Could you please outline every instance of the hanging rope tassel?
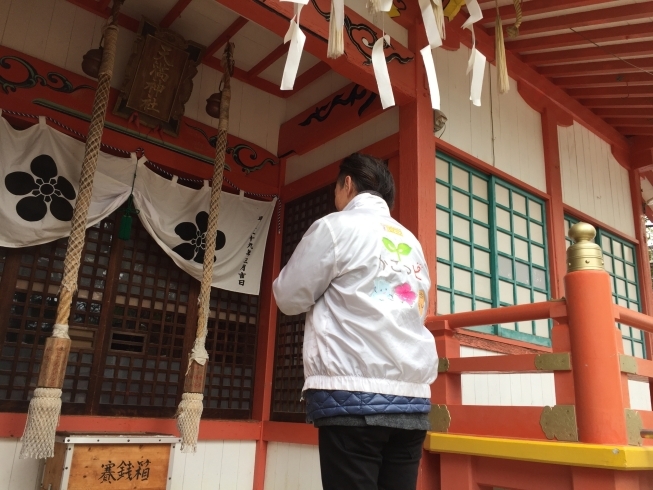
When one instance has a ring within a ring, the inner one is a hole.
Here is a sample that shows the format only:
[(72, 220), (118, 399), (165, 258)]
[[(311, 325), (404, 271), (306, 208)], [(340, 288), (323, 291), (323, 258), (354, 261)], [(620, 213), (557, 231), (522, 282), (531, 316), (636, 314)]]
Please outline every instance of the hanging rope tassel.
[(442, 0), (432, 0), (432, 4), (436, 22), (440, 35), (443, 40), (446, 39), (445, 19), (443, 6), (442, 4)]
[(502, 22), (499, 14), (498, 5), (497, 8), (497, 13), (495, 31), (495, 51), (497, 73), (499, 90), (499, 94), (504, 94), (510, 90), (509, 76), (507, 66), (505, 47)]
[(332, 0), (329, 24), (329, 34), (327, 56), (329, 58), (335, 59), (344, 54), (344, 0)]
[(507, 28), (506, 30), (509, 38), (514, 38), (518, 37), (519, 33), (519, 29), (522, 23), (523, 16), (522, 9), (521, 0), (513, 0), (514, 5), (516, 12), (516, 19), (515, 23)]
[(68, 333), (68, 324), (73, 296), (77, 288), (78, 275), (85, 238), (85, 233), (94, 179), (101, 142), (110, 90), (118, 33), (117, 18), (123, 0), (114, 0), (113, 11), (104, 32), (104, 44), (102, 62), (100, 67), (92, 114), (82, 167), (78, 195), (73, 214), (71, 233), (64, 263), (64, 270), (59, 297), (56, 321), (52, 336), (47, 339), (36, 390), (30, 402), (25, 430), (22, 439), (20, 458), (34, 458), (39, 459), (52, 457), (54, 453), (54, 439), (61, 409), (61, 394), (71, 342)]
[(196, 338), (189, 359), (182, 398), (176, 414), (178, 428), (182, 437), (181, 452), (196, 452), (201, 415), (203, 410), (203, 395), (205, 383), (206, 364), (209, 357), (205, 347), (205, 342), (208, 330), (209, 304), (213, 272), (220, 203), (221, 189), (223, 184), (231, 92), (230, 81), (234, 66), (233, 57), (233, 44), (228, 42), (223, 54), (222, 65), (224, 70), (220, 103), (220, 113), (210, 201), (207, 231), (205, 237), (205, 252), (203, 264), (203, 272), (198, 300), (199, 305)]

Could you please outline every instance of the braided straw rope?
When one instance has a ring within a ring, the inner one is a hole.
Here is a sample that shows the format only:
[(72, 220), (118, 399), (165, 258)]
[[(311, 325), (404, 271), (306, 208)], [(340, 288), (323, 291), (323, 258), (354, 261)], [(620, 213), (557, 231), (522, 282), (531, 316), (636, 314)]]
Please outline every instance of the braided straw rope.
[[(118, 31), (116, 21), (123, 0), (114, 0), (113, 12), (104, 31), (104, 49), (93, 106), (92, 116), (81, 173), (78, 196), (75, 206), (72, 221), (72, 228), (64, 263), (64, 272), (62, 280), (55, 326), (52, 338), (63, 339), (65, 351), (62, 357), (67, 360), (70, 347), (68, 332), (68, 324), (73, 296), (77, 288), (79, 267), (84, 246), (86, 225), (104, 125), (110, 90), (110, 83), (114, 65)], [(30, 458), (41, 459), (53, 456), (56, 430), (61, 409), (61, 390), (63, 379), (57, 379), (58, 386), (40, 386), (35, 389), (33, 397), (30, 402), (25, 430), (22, 439), (20, 458)], [(46, 357), (40, 369), (43, 374), (54, 368)]]
[(522, 6), (521, 4), (522, 0), (513, 0), (514, 5), (516, 12), (516, 19), (515, 23), (507, 28), (506, 31), (509, 38), (516, 38), (519, 34), (519, 29), (522, 23), (523, 15), (522, 10)]
[(495, 40), (495, 52), (498, 83), (499, 93), (503, 94), (509, 91), (510, 87), (505, 48), (502, 23), (499, 11), (498, 4), (497, 2), (496, 11)]
[[(227, 43), (224, 53), (222, 62), (224, 73), (222, 81), (223, 89), (221, 93), (220, 112), (217, 141), (210, 201), (208, 223), (205, 239), (205, 252), (203, 264), (203, 272), (198, 300), (199, 305), (196, 338), (189, 360), (187, 375), (190, 371), (193, 362), (204, 365), (209, 357), (205, 347), (205, 342), (208, 329), (209, 303), (214, 267), (215, 248), (220, 208), (220, 199), (224, 175), (231, 94), (230, 79), (233, 66), (233, 44)], [(182, 437), (181, 452), (196, 452), (201, 415), (203, 410), (203, 393), (190, 393), (184, 392), (176, 414), (178, 428)]]

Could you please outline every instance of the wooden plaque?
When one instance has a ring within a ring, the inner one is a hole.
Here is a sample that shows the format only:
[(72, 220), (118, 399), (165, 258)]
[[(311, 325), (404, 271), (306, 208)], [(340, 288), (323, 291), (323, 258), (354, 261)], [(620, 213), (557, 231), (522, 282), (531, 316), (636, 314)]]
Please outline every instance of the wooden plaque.
[(130, 119), (134, 114), (138, 115), (140, 124), (154, 128), (159, 127), (167, 134), (178, 136), (185, 103), (189, 100), (193, 87), (193, 79), (197, 73), (197, 67), (201, 61), (206, 48), (191, 41), (187, 41), (179, 35), (168, 29), (164, 29), (143, 18), (128, 64), (122, 88), (115, 106), (113, 113)]
[(91, 490), (109, 487), (114, 490), (135, 490), (139, 489), (160, 490), (165, 490), (168, 478), (168, 468), (170, 453), (170, 444), (115, 445), (75, 444), (74, 451), (67, 490)]

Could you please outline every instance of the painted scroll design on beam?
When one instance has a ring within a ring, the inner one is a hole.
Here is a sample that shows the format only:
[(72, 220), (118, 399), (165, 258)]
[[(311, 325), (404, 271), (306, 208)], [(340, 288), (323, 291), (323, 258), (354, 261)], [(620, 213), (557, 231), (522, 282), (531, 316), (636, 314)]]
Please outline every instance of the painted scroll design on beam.
[[(347, 35), (356, 48), (365, 58), (364, 65), (372, 65), (372, 50), (374, 45), (379, 38), (378, 34), (373, 28), (366, 24), (354, 24), (349, 17), (345, 14), (344, 27)], [(385, 57), (387, 64), (395, 60), (402, 64), (406, 64), (413, 61), (414, 57), (402, 57), (398, 52), (393, 52)], [(317, 0), (311, 0), (311, 3), (318, 13), (328, 22), (330, 21), (330, 13), (322, 10), (317, 4)], [(384, 49), (390, 48), (395, 49), (392, 45), (384, 42)], [(359, 38), (354, 35), (358, 30), (364, 34)]]
[[(248, 158), (250, 161), (255, 162), (258, 160), (258, 154), (256, 150), (247, 144), (241, 143), (231, 147), (227, 147), (226, 152), (227, 154), (231, 154), (235, 163), (241, 167), (243, 172), (247, 174), (263, 169), (268, 164), (275, 167), (279, 162), (269, 157), (264, 159), (260, 163), (253, 165), (249, 165), (242, 160), (246, 158), (240, 154), (244, 151), (249, 153)], [(209, 137), (203, 129), (186, 123), (188, 127), (201, 133), (212, 148), (216, 148), (217, 134)]]
[[(22, 66), (26, 71), (25, 77), (21, 80), (17, 81), (9, 80), (0, 75), (0, 87), (5, 94), (9, 94), (9, 92), (16, 92), (17, 89), (30, 89), (35, 87), (39, 84), (61, 93), (69, 94), (81, 89), (95, 90), (94, 86), (82, 85), (75, 86), (62, 74), (55, 72), (48, 72), (46, 76), (40, 75), (36, 69), (27, 61), (21, 58), (14, 56), (3, 56), (0, 60), (0, 67), (7, 70), (11, 70), (18, 65)], [(16, 62), (17, 65), (11, 62)]]
[(299, 124), (299, 126), (309, 126), (314, 120), (320, 123), (328, 119), (334, 109), (339, 106), (354, 106), (358, 100), (367, 99), (358, 110), (358, 116), (361, 117), (366, 110), (371, 106), (374, 101), (378, 97), (376, 93), (370, 91), (359, 85), (355, 85), (347, 97), (343, 97), (343, 94), (338, 94), (328, 103), (318, 108)]

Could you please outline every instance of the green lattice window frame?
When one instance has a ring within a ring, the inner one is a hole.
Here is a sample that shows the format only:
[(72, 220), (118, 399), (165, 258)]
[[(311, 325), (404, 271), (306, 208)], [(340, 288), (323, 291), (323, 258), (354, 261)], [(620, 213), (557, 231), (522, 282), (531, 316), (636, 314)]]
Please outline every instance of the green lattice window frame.
[[(546, 301), (549, 297), (548, 259), (546, 243), (547, 233), (544, 201), (494, 176), (484, 174), (438, 152), (436, 162), (436, 184), (438, 272), (438, 313), (445, 313), (494, 308), (508, 305)], [(547, 319), (534, 322), (527, 322), (479, 327), (474, 330), (542, 345), (550, 345), (550, 323)]]
[[(638, 271), (635, 246), (628, 242), (598, 227), (595, 242), (599, 244), (603, 251), (605, 268), (611, 277), (611, 282), (613, 297), (616, 304), (637, 311), (641, 311), (640, 289), (638, 279)], [(646, 359), (644, 333), (640, 330), (624, 325), (618, 324), (622, 334), (624, 349), (625, 354)], [(568, 236), (568, 229), (580, 220), (566, 214), (565, 219), (565, 235), (567, 248), (573, 243)]]

